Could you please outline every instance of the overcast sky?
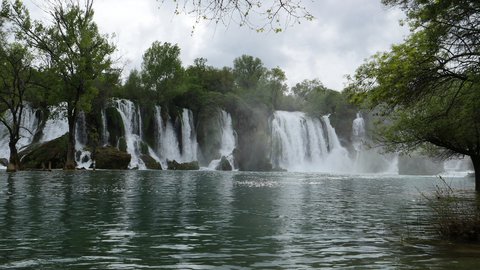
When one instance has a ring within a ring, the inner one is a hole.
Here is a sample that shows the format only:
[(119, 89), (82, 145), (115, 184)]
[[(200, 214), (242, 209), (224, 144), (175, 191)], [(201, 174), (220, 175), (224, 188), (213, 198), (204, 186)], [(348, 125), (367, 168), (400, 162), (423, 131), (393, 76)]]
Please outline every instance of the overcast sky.
[[(177, 43), (181, 49), (181, 58), (184, 66), (192, 65), (194, 58), (203, 57), (208, 60), (207, 64), (217, 67), (231, 66), (236, 57), (246, 54), (261, 58), (267, 68), (279, 67), (285, 71), (290, 87), (305, 79), (319, 78), (325, 86), (337, 90), (343, 89), (345, 82), (345, 75), (350, 74), (367, 58), (376, 52), (388, 50), (393, 43), (401, 42), (408, 33), (407, 27), (400, 27), (398, 21), (404, 16), (400, 10), (385, 7), (377, 0), (303, 0), (304, 4), (315, 17), (314, 21), (305, 21), (298, 25), (288, 28), (283, 33), (260, 33), (232, 23), (228, 27), (204, 22), (197, 25), (193, 34), (194, 18), (184, 15), (173, 15), (174, 7), (168, 3), (161, 4), (156, 0), (95, 0), (95, 19), (102, 33), (115, 33), (114, 41), (118, 48), (117, 54), (120, 58), (120, 64), (125, 67), (125, 76), (131, 68), (140, 68), (143, 52), (156, 40), (163, 42)], [(37, 3), (42, 1), (30, 0)]]

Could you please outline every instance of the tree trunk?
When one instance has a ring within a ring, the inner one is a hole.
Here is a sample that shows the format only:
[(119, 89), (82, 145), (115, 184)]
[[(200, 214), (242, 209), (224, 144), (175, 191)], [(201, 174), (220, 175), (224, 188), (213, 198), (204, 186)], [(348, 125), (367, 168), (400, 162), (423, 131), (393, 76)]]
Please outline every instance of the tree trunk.
[(19, 170), (20, 168), (20, 160), (18, 154), (18, 152), (16, 147), (16, 143), (15, 141), (11, 141), (9, 142), (10, 154), (9, 163), (7, 167), (7, 172), (15, 172)]
[(68, 120), (69, 131), (68, 135), (67, 152), (66, 161), (64, 166), (64, 170), (75, 170), (76, 166), (75, 157), (75, 140), (76, 128), (75, 130), (76, 124), (76, 117), (74, 113), (69, 113)]
[(473, 164), (475, 177), (475, 190), (476, 192), (480, 192), (480, 155), (472, 155), (471, 157), (470, 155)]

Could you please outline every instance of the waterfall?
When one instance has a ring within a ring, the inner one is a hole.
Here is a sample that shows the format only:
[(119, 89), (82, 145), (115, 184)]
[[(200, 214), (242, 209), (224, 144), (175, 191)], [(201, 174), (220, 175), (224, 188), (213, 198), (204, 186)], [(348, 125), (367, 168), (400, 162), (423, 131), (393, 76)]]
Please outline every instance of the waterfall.
[(182, 117), (182, 156), (184, 162), (196, 161), (197, 159), (198, 144), (197, 141), (196, 136), (193, 119), (193, 115), (192, 111), (183, 108)]
[(88, 169), (92, 164), (91, 156), (91, 152), (84, 149), (88, 141), (88, 136), (86, 126), (85, 112), (80, 112), (78, 116), (76, 124), (75, 145), (76, 152), (75, 156), (75, 160), (77, 164), (77, 168), (81, 168)]
[(221, 134), (221, 145), (219, 151), (220, 155), (220, 159), (212, 160), (208, 167), (211, 169), (216, 169), (220, 162), (222, 157), (226, 157), (231, 166), (233, 170), (235, 169), (234, 162), (233, 152), (236, 147), (236, 134), (233, 128), (231, 115), (226, 112), (222, 110), (220, 112), (221, 116), (220, 120)]
[(353, 172), (360, 173), (381, 173), (398, 174), (398, 156), (395, 154), (386, 155), (380, 154), (378, 148), (369, 148), (366, 144), (368, 139), (365, 126), (365, 121), (361, 114), (362, 113), (357, 113), (356, 117), (353, 121), (352, 126), (352, 143), (355, 153), (353, 168)]
[(53, 140), (62, 136), (69, 131), (67, 119), (62, 109), (67, 105), (65, 104), (61, 104), (58, 106), (53, 106), (49, 107), (50, 116), (47, 120), (45, 125), (42, 131), (42, 136), (39, 142), (45, 142)]
[(198, 143), (197, 143), (193, 120), (193, 115), (191, 111), (183, 108), (181, 122), (181, 143), (173, 125), (172, 120), (169, 115), (165, 123), (162, 118), (161, 113), (161, 106), (155, 106), (156, 130), (156, 152), (160, 158), (163, 167), (166, 168), (166, 160), (175, 160), (178, 162), (189, 162), (197, 160)]
[(304, 112), (296, 112), (276, 111), (273, 116), (271, 125), (272, 129), (272, 146), (271, 161), (274, 167), (284, 169), (291, 171), (315, 171), (330, 172), (343, 171), (348, 169), (348, 151), (342, 147), (334, 129), (331, 125), (328, 116), (324, 116), (322, 120), (306, 116)]
[[(39, 123), (39, 120), (36, 116), (37, 109), (32, 108), (29, 104), (25, 104), (24, 106), (21, 123), (20, 134), (20, 138), (17, 144), (17, 149), (20, 150), (24, 147), (32, 143), (34, 136), (37, 131)], [(9, 142), (10, 136), (7, 128), (2, 124), (0, 124), (0, 158), (4, 158), (8, 160), (10, 155)], [(10, 122), (12, 121), (12, 117), (9, 111), (7, 111), (6, 120)]]
[(109, 133), (107, 129), (107, 121), (105, 109), (102, 109), (101, 112), (102, 128), (101, 141), (101, 145), (104, 146), (108, 145), (109, 135)]
[(178, 141), (170, 118), (169, 116), (167, 120), (164, 124), (161, 114), (161, 106), (156, 106), (155, 110), (156, 124), (157, 125), (156, 132), (156, 140), (157, 144), (156, 147), (163, 164), (161, 165), (166, 167), (166, 160), (175, 160), (179, 161), (181, 159), (181, 155)]
[(140, 157), (141, 153), (141, 145), (142, 141), (141, 134), (141, 115), (139, 111), (133, 102), (129, 100), (121, 99), (115, 99), (114, 104), (116, 108), (121, 116), (125, 129), (125, 139), (127, 151), (131, 156), (131, 160), (129, 165), (129, 169), (137, 168), (140, 169), (146, 169), (145, 163), (143, 161)]
[(365, 129), (365, 122), (361, 114), (357, 113), (356, 117), (353, 122), (352, 125), (352, 144), (354, 148), (354, 149), (357, 153), (358, 156), (358, 154), (363, 148), (364, 143), (366, 134)]

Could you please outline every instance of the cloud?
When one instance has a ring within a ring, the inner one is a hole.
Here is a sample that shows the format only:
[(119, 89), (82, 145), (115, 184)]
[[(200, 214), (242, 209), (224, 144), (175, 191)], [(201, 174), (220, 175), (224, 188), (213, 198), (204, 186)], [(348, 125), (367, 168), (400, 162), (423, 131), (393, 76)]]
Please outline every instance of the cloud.
[[(198, 57), (207, 58), (209, 64), (217, 67), (232, 66), (234, 58), (247, 54), (259, 57), (269, 69), (278, 66), (284, 70), (291, 86), (305, 79), (319, 78), (327, 87), (338, 90), (343, 88), (346, 74), (352, 74), (363, 61), (375, 52), (388, 50), (392, 43), (398, 43), (409, 33), (405, 27), (399, 26), (398, 22), (403, 16), (402, 12), (396, 9), (388, 9), (381, 4), (379, 0), (331, 0), (303, 1), (307, 8), (316, 18), (312, 21), (305, 21), (278, 34), (270, 32), (259, 33), (233, 23), (227, 26), (204, 22), (196, 24), (194, 18), (187, 15), (174, 15), (174, 1), (162, 3), (155, 0), (97, 0), (94, 5), (96, 22), (103, 33), (116, 33), (114, 41), (118, 48), (117, 56), (121, 59), (119, 65), (125, 66), (125, 72), (133, 68), (140, 68), (143, 52), (156, 40), (163, 42), (177, 43), (182, 50), (181, 58), (185, 66), (192, 64), (194, 59)], [(195, 25), (195, 30), (192, 35), (192, 29)]]

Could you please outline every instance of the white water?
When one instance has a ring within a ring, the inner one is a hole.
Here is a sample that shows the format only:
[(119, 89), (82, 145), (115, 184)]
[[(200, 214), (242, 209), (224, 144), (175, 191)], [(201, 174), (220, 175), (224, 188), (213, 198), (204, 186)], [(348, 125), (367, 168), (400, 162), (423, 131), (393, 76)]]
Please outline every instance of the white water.
[(135, 168), (142, 169), (146, 169), (145, 163), (143, 161), (140, 157), (141, 153), (141, 144), (142, 140), (141, 135), (141, 115), (139, 111), (133, 102), (129, 100), (121, 99), (115, 99), (114, 102), (115, 106), (122, 118), (125, 129), (125, 139), (127, 148), (127, 152), (131, 155), (131, 159), (128, 167), (131, 169)]
[(87, 144), (88, 140), (86, 125), (86, 121), (84, 112), (80, 112), (76, 124), (76, 133), (75, 148), (76, 150), (75, 157), (77, 168), (81, 168), (88, 169), (92, 164), (91, 156), (91, 152), (84, 149)]
[[(24, 147), (32, 143), (33, 138), (37, 130), (39, 122), (36, 116), (36, 110), (32, 108), (27, 104), (24, 106), (23, 113), (21, 122), (20, 135), (20, 139), (17, 143), (17, 149), (20, 150)], [(9, 134), (8, 130), (4, 125), (0, 123), (0, 158), (4, 158), (8, 160), (10, 156), (9, 141)], [(10, 113), (8, 112), (6, 117), (7, 121), (13, 121)], [(2, 165), (0, 168), (4, 168)]]
[(58, 106), (52, 106), (49, 108), (50, 112), (50, 116), (47, 120), (45, 126), (42, 131), (42, 136), (40, 140), (41, 143), (53, 140), (62, 136), (68, 132), (68, 122), (66, 117), (63, 111), (65, 105)]
[(357, 112), (356, 118), (353, 122), (352, 127), (352, 144), (357, 154), (364, 149), (364, 144), (366, 139), (365, 122), (361, 114)]
[(226, 157), (231, 166), (233, 170), (235, 170), (233, 152), (236, 147), (236, 134), (233, 128), (231, 115), (221, 109), (220, 113), (221, 115), (220, 120), (221, 122), (219, 126), (221, 127), (221, 146), (219, 150), (220, 158), (211, 161), (208, 167), (210, 169), (216, 169), (220, 163), (222, 157)]
[(289, 171), (306, 171), (329, 172), (349, 172), (352, 163), (348, 157), (348, 151), (341, 145), (335, 130), (331, 125), (328, 116), (324, 116), (322, 120), (306, 116), (304, 112), (297, 112), (275, 111), (272, 123), (272, 140), (273, 144), (271, 160), (274, 167), (285, 169)]
[(186, 109), (183, 109), (181, 123), (182, 137), (181, 135), (182, 144), (180, 144), (179, 137), (175, 131), (172, 120), (169, 115), (166, 122), (164, 122), (161, 116), (161, 106), (156, 106), (155, 116), (156, 120), (156, 132), (155, 136), (156, 140), (156, 152), (160, 158), (163, 169), (167, 167), (167, 160), (174, 160), (178, 162), (189, 162), (197, 160), (198, 143), (197, 143), (193, 120), (192, 112)]
[(358, 173), (375, 173), (398, 174), (398, 156), (394, 154), (387, 155), (379, 153), (380, 149), (367, 147), (368, 138), (365, 126), (365, 122), (361, 114), (357, 113), (356, 117), (353, 121), (352, 126), (352, 145), (355, 151), (353, 167), (353, 172)]
[(197, 159), (198, 144), (197, 142), (193, 119), (193, 113), (189, 110), (183, 108), (182, 119), (182, 156), (184, 162), (196, 161)]
[(101, 145), (104, 146), (108, 145), (109, 135), (109, 133), (107, 129), (107, 122), (105, 109), (102, 109), (101, 111), (102, 129)]

